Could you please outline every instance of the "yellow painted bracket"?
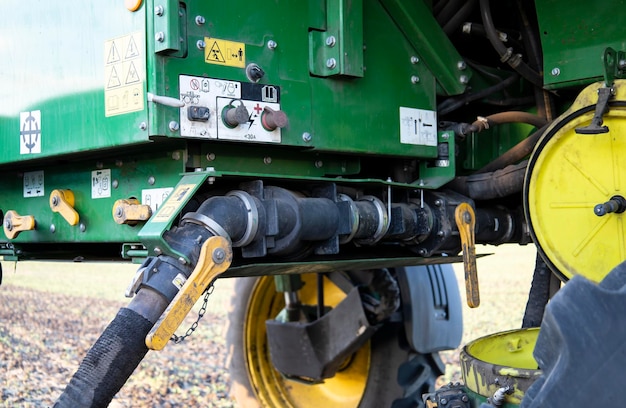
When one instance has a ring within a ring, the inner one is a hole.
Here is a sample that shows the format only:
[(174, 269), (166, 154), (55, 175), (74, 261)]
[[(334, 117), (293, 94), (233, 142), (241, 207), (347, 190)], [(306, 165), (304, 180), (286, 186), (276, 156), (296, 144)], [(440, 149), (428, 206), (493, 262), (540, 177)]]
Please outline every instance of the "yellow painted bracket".
[(5, 213), (3, 225), (4, 232), (8, 239), (13, 239), (17, 237), (19, 233), (23, 231), (34, 230), (35, 228), (35, 219), (33, 215), (20, 216), (15, 210), (10, 210)]
[(63, 218), (72, 226), (77, 225), (79, 221), (79, 213), (74, 209), (75, 199), (73, 192), (67, 189), (63, 190), (57, 189), (52, 191), (49, 202), (51, 210), (54, 212), (60, 213)]
[(455, 219), (460, 235), (463, 253), (462, 254), (464, 266), (465, 278), (466, 294), (468, 306), (472, 308), (478, 307), (480, 302), (478, 278), (476, 262), (475, 243), (475, 214), (473, 208), (467, 203), (460, 203), (455, 210)]
[(198, 262), (190, 276), (146, 337), (146, 344), (149, 349), (156, 350), (162, 350), (193, 306), (212, 281), (229, 267), (232, 261), (232, 247), (227, 238), (215, 236), (208, 239), (202, 246)]
[(113, 206), (112, 212), (115, 222), (119, 224), (128, 224), (133, 225), (140, 221), (147, 221), (153, 213), (150, 206), (141, 204), (137, 199), (132, 198), (130, 199), (121, 199), (116, 201)]

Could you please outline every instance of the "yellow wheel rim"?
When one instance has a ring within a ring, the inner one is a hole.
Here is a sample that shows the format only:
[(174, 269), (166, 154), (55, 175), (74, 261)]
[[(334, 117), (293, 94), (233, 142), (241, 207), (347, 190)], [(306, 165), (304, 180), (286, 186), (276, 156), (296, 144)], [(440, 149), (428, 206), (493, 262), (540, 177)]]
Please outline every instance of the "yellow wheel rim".
[(527, 177), (527, 209), (536, 243), (551, 265), (566, 278), (581, 275), (598, 282), (619, 263), (626, 259), (624, 236), (626, 232), (625, 213), (618, 214), (614, 213), (599, 217), (594, 212), (594, 207), (609, 200), (616, 195), (626, 196), (626, 111), (621, 107), (613, 107), (604, 117), (604, 125), (608, 126), (610, 132), (592, 135), (576, 134), (575, 129), (589, 124), (594, 114), (593, 106), (584, 110), (567, 114), (557, 120), (558, 124), (549, 131), (540, 143), (531, 160)]
[[(369, 342), (353, 355), (349, 362), (332, 378), (325, 380), (323, 384), (309, 385), (285, 379), (274, 369), (270, 358), (266, 335), (265, 321), (274, 318), (284, 307), (283, 294), (275, 290), (273, 277), (266, 276), (259, 279), (254, 287), (249, 301), (243, 330), (249, 379), (259, 402), (266, 407), (283, 407), (304, 408), (308, 407), (339, 408), (357, 407), (365, 390), (370, 362), (370, 347)], [(300, 299), (303, 304), (316, 304), (316, 275), (302, 275), (305, 284), (300, 293)], [(324, 279), (324, 291), (325, 305), (334, 307), (345, 297), (344, 293), (327, 279)]]

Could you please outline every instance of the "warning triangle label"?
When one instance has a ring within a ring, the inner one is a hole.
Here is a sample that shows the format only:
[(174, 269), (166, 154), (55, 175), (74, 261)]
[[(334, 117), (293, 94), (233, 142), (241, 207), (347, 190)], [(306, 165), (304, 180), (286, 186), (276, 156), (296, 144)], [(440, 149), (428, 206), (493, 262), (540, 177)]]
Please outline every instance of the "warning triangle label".
[(116, 46), (115, 41), (112, 41), (111, 44), (111, 48), (110, 48), (106, 63), (109, 64), (114, 63), (120, 61), (121, 58), (118, 50)]
[(129, 84), (139, 82), (140, 80), (139, 75), (133, 62), (131, 62), (129, 66), (128, 72), (126, 77), (125, 84)]
[(133, 58), (139, 56), (139, 52), (133, 36), (131, 36), (129, 40), (129, 41), (125, 55), (125, 59), (128, 59)]
[(225, 63), (226, 61), (218, 44), (216, 40), (213, 44), (206, 57), (206, 60), (212, 62), (218, 62)]
[(117, 71), (114, 66), (112, 67), (107, 84), (107, 88), (112, 88), (120, 86), (121, 84)]

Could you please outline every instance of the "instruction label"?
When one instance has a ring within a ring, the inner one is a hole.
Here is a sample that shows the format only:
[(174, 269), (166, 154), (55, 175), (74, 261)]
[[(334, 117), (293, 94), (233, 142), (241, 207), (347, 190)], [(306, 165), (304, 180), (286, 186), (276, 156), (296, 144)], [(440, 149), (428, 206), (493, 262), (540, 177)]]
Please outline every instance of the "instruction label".
[(105, 41), (104, 46), (104, 72), (105, 116), (112, 116), (144, 110), (144, 98), (143, 91), (145, 78), (144, 57), (145, 56), (143, 35), (142, 31), (130, 34)]
[(44, 196), (45, 193), (44, 188), (44, 171), (34, 171), (32, 172), (25, 172), (23, 178), (23, 196), (24, 198)]
[(111, 169), (103, 169), (101, 170), (92, 171), (91, 176), (91, 183), (92, 199), (107, 198), (111, 196)]
[(400, 142), (406, 144), (430, 146), (437, 146), (437, 120), (435, 111), (411, 108), (404, 107), (400, 107)]
[(162, 204), (173, 190), (172, 186), (167, 188), (162, 188), (146, 189), (142, 190), (142, 195), (141, 204), (150, 206), (154, 215), (157, 212)]
[(152, 219), (153, 222), (167, 222), (169, 219), (177, 214), (186, 201), (186, 196), (191, 193), (196, 185), (194, 184), (182, 184), (177, 187), (168, 197), (167, 201), (163, 203), (158, 211)]
[(207, 63), (235, 67), (244, 68), (246, 63), (246, 47), (244, 43), (205, 37), (205, 62)]
[(28, 154), (41, 153), (41, 111), (37, 110), (36, 111), (20, 112), (20, 154)]

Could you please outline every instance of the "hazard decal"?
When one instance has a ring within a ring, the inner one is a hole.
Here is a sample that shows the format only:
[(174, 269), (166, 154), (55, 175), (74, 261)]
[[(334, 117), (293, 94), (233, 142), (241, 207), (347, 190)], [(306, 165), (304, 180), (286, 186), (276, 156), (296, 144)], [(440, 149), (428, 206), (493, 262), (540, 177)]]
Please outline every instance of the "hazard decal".
[(243, 43), (205, 37), (205, 50), (204, 57), (206, 63), (235, 67), (244, 68), (246, 63), (246, 57), (245, 44)]
[(104, 48), (104, 68), (105, 76), (104, 83), (105, 105), (105, 116), (112, 116), (144, 110), (144, 83), (145, 79), (144, 58), (145, 53), (144, 48), (143, 33), (137, 32), (105, 41)]

